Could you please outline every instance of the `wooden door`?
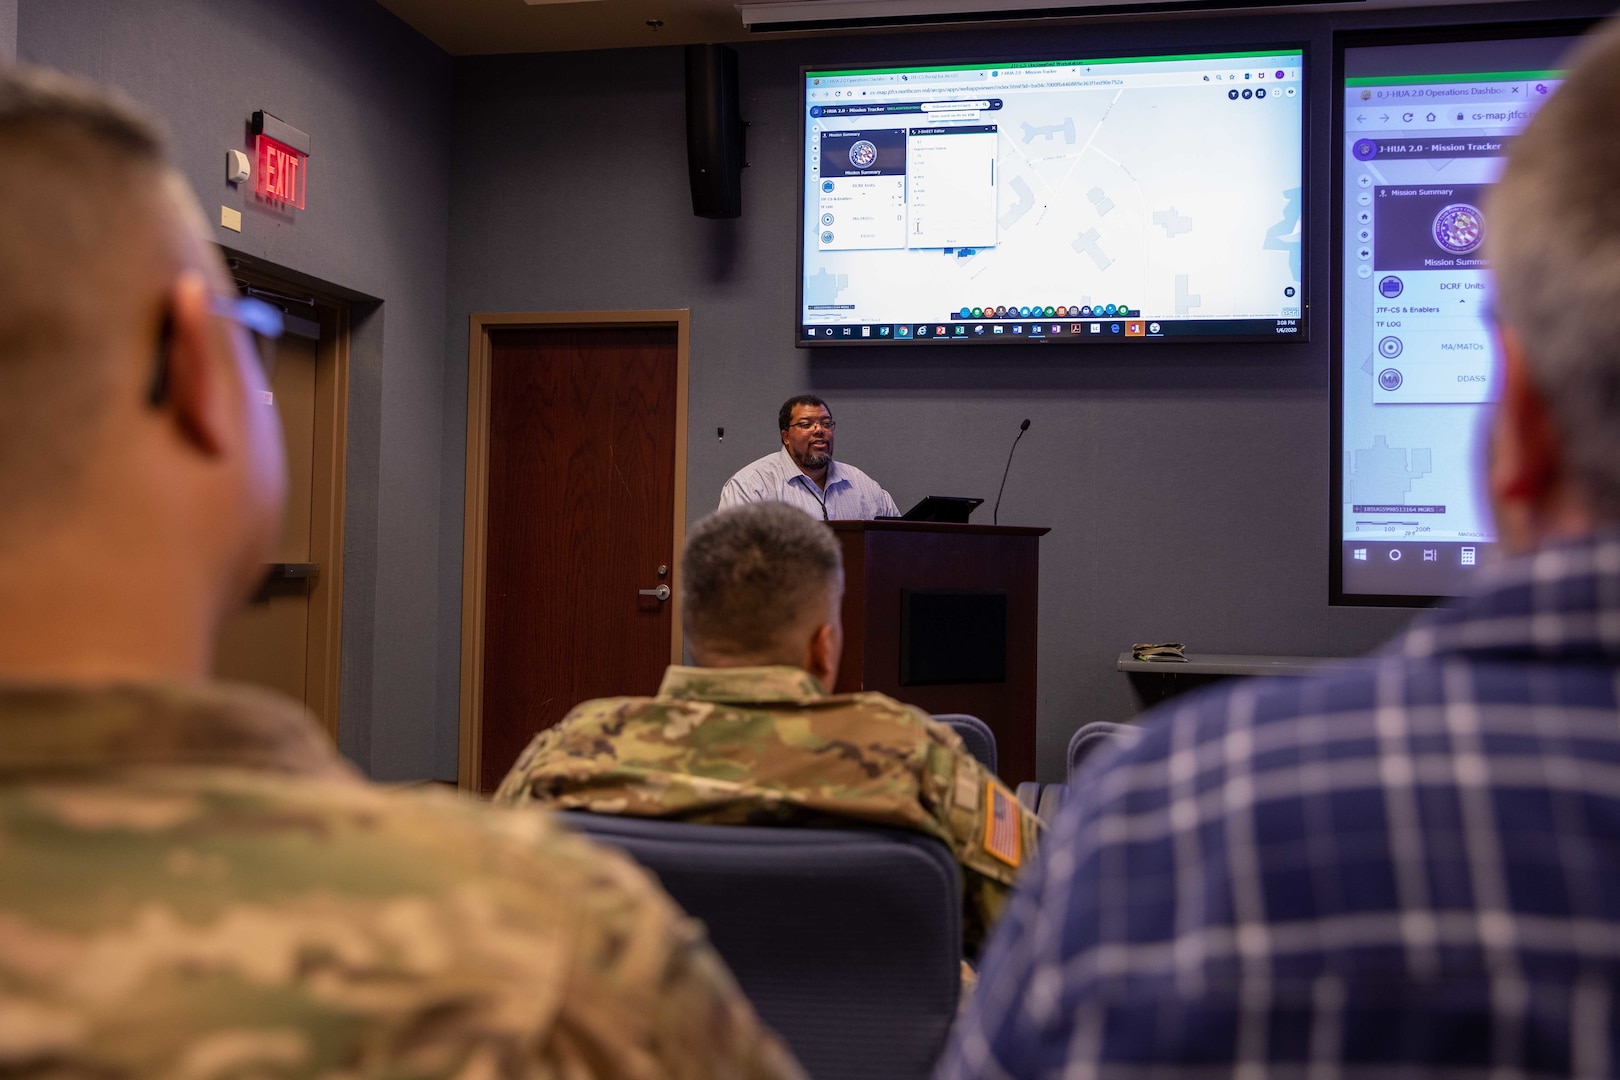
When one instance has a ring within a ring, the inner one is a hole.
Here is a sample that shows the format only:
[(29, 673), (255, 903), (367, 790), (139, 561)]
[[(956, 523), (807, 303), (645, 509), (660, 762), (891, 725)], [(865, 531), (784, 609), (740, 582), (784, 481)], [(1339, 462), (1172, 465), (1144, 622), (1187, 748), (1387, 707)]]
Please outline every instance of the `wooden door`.
[(485, 792), (495, 787), (532, 735), (560, 720), (575, 704), (593, 697), (654, 694), (670, 656), (676, 604), (646, 592), (674, 586), (678, 391), (677, 328), (609, 326), (490, 331), (481, 722), (478, 787)]
[(283, 532), (261, 593), (224, 625), (215, 660), (215, 674), (220, 678), (253, 683), (279, 691), (303, 703), (335, 738), (339, 723), (344, 482), (349, 329), (347, 304), (327, 296), (310, 296), (244, 255), (232, 255), (228, 261), (239, 289), (282, 310), (286, 330), (278, 342), (270, 384), (282, 428), (288, 468), (288, 495)]
[(247, 682), (277, 690), (300, 702), (308, 701), (308, 659), (312, 573), (311, 539), (316, 416), (317, 342), (312, 338), (288, 332), (279, 340), (271, 385), (282, 426), (287, 457), (288, 485), (286, 512), (282, 536), (272, 556), (274, 569), (257, 597), (225, 623), (216, 655), (215, 675), (222, 679)]

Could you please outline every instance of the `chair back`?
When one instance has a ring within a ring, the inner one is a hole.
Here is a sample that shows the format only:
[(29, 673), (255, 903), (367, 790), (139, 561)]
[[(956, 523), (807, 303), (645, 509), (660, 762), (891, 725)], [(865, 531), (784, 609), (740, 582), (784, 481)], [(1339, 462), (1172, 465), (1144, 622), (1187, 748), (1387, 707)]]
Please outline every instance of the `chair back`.
[(934, 714), (933, 719), (950, 727), (961, 737), (969, 753), (993, 774), (997, 772), (998, 758), (994, 733), (985, 722), (974, 716), (966, 714)]
[(1067, 772), (1068, 784), (1071, 789), (1075, 786), (1077, 776), (1084, 761), (1095, 752), (1105, 746), (1123, 739), (1134, 738), (1137, 729), (1127, 724), (1103, 721), (1095, 721), (1081, 726), (1071, 738), (1067, 750)]
[(709, 937), (764, 1021), (782, 1036), (815, 1080), (924, 1080), (931, 1074), (958, 1006), (961, 947), (961, 887), (958, 866), (945, 844), (917, 833), (879, 828), (822, 829), (694, 824), (574, 812), (568, 823), (594, 840), (620, 848), (652, 872), (686, 912), (706, 923)]

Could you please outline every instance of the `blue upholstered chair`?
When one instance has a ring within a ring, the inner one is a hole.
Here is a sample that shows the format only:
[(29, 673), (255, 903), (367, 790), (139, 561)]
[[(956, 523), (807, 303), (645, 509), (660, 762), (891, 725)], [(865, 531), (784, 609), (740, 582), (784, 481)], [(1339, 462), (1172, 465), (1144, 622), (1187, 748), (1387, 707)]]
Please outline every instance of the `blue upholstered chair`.
[(966, 714), (934, 714), (933, 719), (950, 727), (961, 737), (970, 754), (993, 773), (997, 773), (998, 765), (997, 748), (993, 732), (985, 722), (974, 716)]
[(1072, 788), (1084, 762), (1093, 754), (1107, 745), (1136, 737), (1139, 730), (1132, 725), (1102, 721), (1095, 721), (1081, 726), (1071, 738), (1067, 750), (1067, 782)]
[(656, 875), (681, 907), (707, 925), (709, 936), (763, 1019), (783, 1036), (815, 1080), (922, 1080), (929, 1076), (955, 1014), (959, 993), (961, 942), (961, 877), (952, 855), (941, 842), (912, 832), (876, 828), (820, 829), (692, 824), (575, 812), (568, 815), (570, 824), (594, 840), (620, 848)]

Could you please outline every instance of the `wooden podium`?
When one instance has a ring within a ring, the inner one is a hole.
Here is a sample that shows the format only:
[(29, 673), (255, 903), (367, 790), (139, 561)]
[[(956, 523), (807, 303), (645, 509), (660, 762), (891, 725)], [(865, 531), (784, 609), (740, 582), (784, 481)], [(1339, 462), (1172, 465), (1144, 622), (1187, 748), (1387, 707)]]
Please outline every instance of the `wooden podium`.
[(1035, 779), (1037, 642), (1039, 538), (1049, 529), (898, 521), (832, 521), (843, 552), (846, 582), (842, 610), (844, 649), (835, 692), (877, 691), (932, 713), (969, 713), (985, 721), (996, 735), (1000, 776), (1010, 784)]

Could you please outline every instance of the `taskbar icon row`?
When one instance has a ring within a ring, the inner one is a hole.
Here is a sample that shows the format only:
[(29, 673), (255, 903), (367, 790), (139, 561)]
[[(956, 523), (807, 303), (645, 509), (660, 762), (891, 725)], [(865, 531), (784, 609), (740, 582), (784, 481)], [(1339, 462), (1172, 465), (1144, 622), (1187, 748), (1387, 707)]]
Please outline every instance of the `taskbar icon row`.
[(1122, 318), (1097, 321), (1074, 321), (998, 323), (973, 322), (826, 325), (805, 325), (801, 327), (801, 338), (812, 341), (844, 341), (980, 340), (991, 338), (1047, 339), (1084, 337), (1125, 339), (1163, 337), (1165, 328), (1157, 321)]
[(1140, 317), (1141, 311), (1126, 304), (1105, 304), (1025, 306), (1006, 306), (964, 307), (951, 313), (950, 319), (976, 320), (1064, 318), (1077, 319), (1130, 318)]

